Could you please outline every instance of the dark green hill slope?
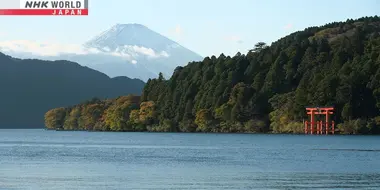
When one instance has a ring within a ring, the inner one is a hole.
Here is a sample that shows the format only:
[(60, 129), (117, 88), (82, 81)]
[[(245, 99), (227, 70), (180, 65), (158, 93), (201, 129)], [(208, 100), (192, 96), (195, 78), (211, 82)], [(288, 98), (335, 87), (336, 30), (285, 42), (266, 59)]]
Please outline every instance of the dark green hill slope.
[(47, 110), (57, 107), (73, 105), (83, 101), (94, 97), (103, 98), (114, 98), (118, 96), (129, 94), (140, 94), (144, 84), (141, 80), (132, 79), (125, 77), (110, 78), (104, 74), (72, 62), (60, 61), (23, 60), (10, 57), (0, 53), (0, 128), (44, 128), (43, 117)]
[[(143, 93), (142, 101), (153, 101), (157, 103), (158, 111), (160, 120), (166, 119), (173, 120), (177, 123), (188, 123), (196, 120), (198, 116), (204, 115), (209, 117), (204, 122), (214, 124), (206, 126), (205, 131), (239, 131), (250, 130), (257, 131), (294, 132), (303, 130), (301, 122), (306, 117), (304, 107), (308, 105), (322, 106), (333, 105), (338, 109), (334, 119), (338, 122), (347, 121), (346, 125), (341, 125), (340, 129), (348, 133), (367, 132), (374, 130), (375, 120), (371, 120), (379, 115), (380, 104), (380, 17), (368, 17), (355, 20), (331, 23), (321, 27), (313, 27), (294, 33), (275, 42), (269, 47), (259, 46), (253, 51), (245, 55), (238, 54), (233, 57), (220, 56), (206, 57), (203, 62), (195, 62), (183, 68), (178, 68), (170, 79), (166, 81), (157, 79), (148, 81)], [(353, 132), (343, 126), (359, 125), (364, 127)], [(271, 121), (270, 128), (263, 127), (262, 122), (257, 121), (267, 121)]]
[[(140, 108), (136, 108), (136, 103), (126, 106), (118, 105), (117, 99), (110, 103), (102, 103), (105, 109), (104, 113), (110, 121), (99, 120), (108, 129), (124, 130), (177, 131), (190, 132), (194, 131), (207, 132), (259, 132), (294, 133), (303, 132), (302, 120), (306, 119), (305, 106), (319, 106), (332, 105), (336, 107), (335, 121), (341, 124), (337, 127), (341, 133), (380, 133), (380, 116), (380, 18), (376, 16), (362, 18), (355, 20), (350, 19), (344, 22), (335, 22), (319, 27), (311, 27), (285, 37), (267, 46), (263, 43), (259, 43), (246, 55), (238, 54), (233, 57), (223, 55), (207, 57), (202, 62), (193, 62), (184, 67), (178, 67), (171, 78), (166, 80), (162, 77), (148, 81), (144, 88)], [(64, 120), (53, 123), (52, 119), (64, 116), (60, 113), (72, 111), (70, 108), (52, 111), (48, 113), (46, 122), (49, 128), (54, 128), (61, 125)], [(76, 108), (86, 109), (87, 105), (80, 105)], [(123, 115), (112, 110), (124, 110)], [(76, 116), (66, 114), (66, 120)]]

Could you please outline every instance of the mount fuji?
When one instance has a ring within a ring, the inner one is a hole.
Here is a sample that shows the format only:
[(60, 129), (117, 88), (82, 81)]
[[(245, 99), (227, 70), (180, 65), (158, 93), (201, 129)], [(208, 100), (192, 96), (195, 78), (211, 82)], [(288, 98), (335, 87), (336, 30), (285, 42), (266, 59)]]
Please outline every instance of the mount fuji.
[(132, 77), (132, 76), (144, 80), (151, 77), (156, 77), (160, 71), (166, 76), (170, 76), (176, 67), (185, 65), (191, 61), (197, 61), (202, 59), (202, 57), (192, 51), (187, 49), (175, 42), (159, 34), (140, 24), (118, 24), (84, 44), (85, 47), (89, 49), (95, 49), (103, 53), (108, 54), (115, 55), (125, 59), (129, 64), (121, 62), (105, 63), (93, 65), (93, 68), (111, 76), (118, 76), (123, 74)]
[(161, 71), (165, 77), (170, 77), (174, 70), (178, 66), (183, 66), (192, 61), (199, 61), (203, 59), (200, 55), (184, 47), (170, 39), (156, 32), (141, 24), (117, 24), (89, 41), (77, 47), (61, 48), (66, 50), (49, 54), (49, 52), (54, 48), (49, 46), (49, 44), (40, 44), (33, 42), (24, 43), (26, 41), (11, 42), (5, 43), (0, 41), (0, 51), (5, 52), (12, 56), (20, 58), (32, 58), (50, 60), (67, 60), (72, 61), (99, 71), (111, 77), (124, 76), (131, 78), (137, 78), (146, 81), (150, 78), (156, 78)]

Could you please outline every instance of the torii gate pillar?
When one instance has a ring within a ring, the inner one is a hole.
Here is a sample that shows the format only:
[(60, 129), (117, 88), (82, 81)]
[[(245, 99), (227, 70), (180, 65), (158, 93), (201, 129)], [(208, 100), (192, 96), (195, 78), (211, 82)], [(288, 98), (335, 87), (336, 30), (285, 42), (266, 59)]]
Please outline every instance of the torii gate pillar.
[[(336, 124), (332, 120), (330, 124), (330, 115), (332, 115), (334, 110), (334, 107), (306, 107), (307, 114), (310, 116), (310, 122), (306, 121), (305, 120), (304, 126), (305, 124), (305, 134), (315, 134), (313, 133), (320, 134), (329, 134), (330, 131), (333, 135), (335, 131), (334, 125)], [(325, 122), (321, 121), (316, 121), (316, 115), (325, 115)]]

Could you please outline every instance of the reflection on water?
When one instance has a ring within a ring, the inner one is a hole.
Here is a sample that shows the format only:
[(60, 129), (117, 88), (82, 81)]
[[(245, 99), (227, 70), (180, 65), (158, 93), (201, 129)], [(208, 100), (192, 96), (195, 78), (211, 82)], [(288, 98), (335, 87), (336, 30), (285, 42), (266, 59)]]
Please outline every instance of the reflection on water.
[(378, 149), (380, 138), (373, 136), (313, 136), (291, 135), (203, 134), (141, 133), (100, 133), (78, 132), (59, 132), (39, 130), (0, 130), (0, 189), (14, 190), (23, 189), (380, 189), (380, 153)]

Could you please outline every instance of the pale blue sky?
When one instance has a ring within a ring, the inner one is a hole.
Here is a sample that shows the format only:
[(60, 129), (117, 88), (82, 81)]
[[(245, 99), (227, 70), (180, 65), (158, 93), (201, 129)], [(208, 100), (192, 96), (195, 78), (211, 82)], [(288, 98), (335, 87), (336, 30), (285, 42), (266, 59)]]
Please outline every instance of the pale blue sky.
[(89, 16), (79, 17), (23, 16), (0, 16), (0, 22), (2, 26), (0, 33), (0, 41), (9, 40), (31, 40), (55, 43), (76, 44), (81, 44), (117, 23), (139, 23), (145, 25), (151, 29), (168, 37), (203, 56), (218, 55), (222, 52), (229, 55), (233, 55), (240, 50), (243, 54), (258, 41), (270, 43), (290, 33), (310, 26), (321, 25), (334, 21), (344, 21), (348, 18), (358, 18), (364, 16), (380, 15), (380, 0), (321, 0), (317, 1), (305, 0), (173, 0), (89, 0)]

